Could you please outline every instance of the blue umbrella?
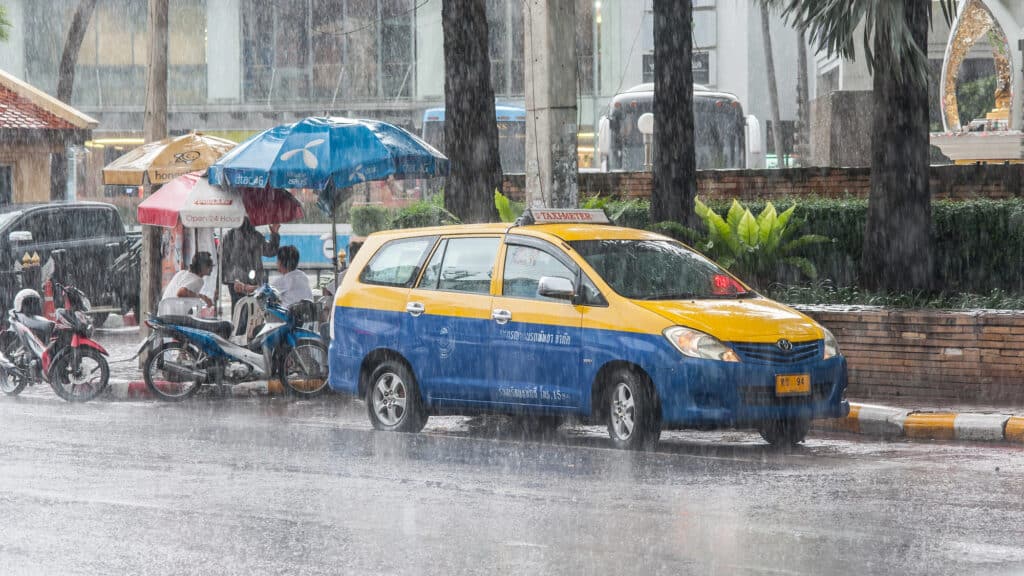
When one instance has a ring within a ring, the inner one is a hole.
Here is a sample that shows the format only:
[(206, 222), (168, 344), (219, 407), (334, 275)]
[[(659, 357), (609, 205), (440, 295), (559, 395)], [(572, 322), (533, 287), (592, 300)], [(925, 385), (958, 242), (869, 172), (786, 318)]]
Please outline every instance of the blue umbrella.
[(248, 188), (306, 188), (320, 191), (318, 205), (328, 213), (335, 202), (335, 190), (344, 189), (361, 182), (387, 179), (390, 175), (397, 179), (424, 178), (447, 175), (449, 162), (444, 155), (419, 138), (400, 128), (384, 122), (333, 117), (310, 117), (294, 123), (275, 127), (254, 136), (231, 151), (209, 168), (209, 181), (214, 185)]

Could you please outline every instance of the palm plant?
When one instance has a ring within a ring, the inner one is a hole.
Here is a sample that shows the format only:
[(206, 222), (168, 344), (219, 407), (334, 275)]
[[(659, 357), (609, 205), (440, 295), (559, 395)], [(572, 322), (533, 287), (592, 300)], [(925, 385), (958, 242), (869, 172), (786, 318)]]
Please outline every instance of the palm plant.
[[(929, 151), (927, 34), (930, 23), (932, 0), (769, 0), (782, 8), (784, 17), (795, 27), (805, 32), (821, 51), (847, 58), (854, 57), (855, 29), (863, 23), (863, 55), (873, 78), (873, 108), (871, 182), (860, 283), (867, 288), (900, 291), (930, 289), (933, 277), (929, 235), (931, 215), (928, 164)], [(938, 0), (948, 23), (952, 21), (956, 6), (956, 0)]]
[(778, 280), (783, 268), (792, 267), (813, 281), (817, 276), (817, 269), (809, 259), (800, 255), (801, 249), (812, 245), (831, 242), (831, 238), (813, 234), (797, 236), (799, 226), (792, 218), (796, 208), (795, 204), (779, 214), (771, 202), (767, 203), (759, 215), (755, 215), (735, 199), (724, 218), (696, 197), (695, 212), (708, 229), (706, 235), (672, 222), (661, 223), (651, 228), (680, 239), (692, 241), (696, 247), (721, 265), (754, 285), (762, 288)]
[(9, 36), (9, 32), (8, 31), (11, 26), (10, 22), (7, 18), (6, 7), (0, 4), (0, 42), (8, 40)]

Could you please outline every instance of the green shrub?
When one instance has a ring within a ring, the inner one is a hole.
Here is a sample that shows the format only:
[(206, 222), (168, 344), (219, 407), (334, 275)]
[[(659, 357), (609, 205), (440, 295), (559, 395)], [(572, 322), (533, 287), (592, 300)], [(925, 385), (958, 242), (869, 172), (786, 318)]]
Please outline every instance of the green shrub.
[[(724, 218), (696, 198), (695, 211), (702, 220), (707, 231), (705, 237), (696, 246), (723, 266), (758, 287), (765, 287), (779, 277), (781, 267), (791, 267), (812, 280), (817, 278), (817, 269), (811, 261), (801, 255), (801, 250), (811, 245), (827, 243), (831, 240), (824, 236), (812, 234), (798, 236), (796, 223), (791, 221), (796, 204), (779, 214), (771, 202), (767, 202), (758, 217), (734, 199)], [(686, 233), (686, 229), (680, 225), (678, 229), (670, 226), (677, 235)]]
[(525, 209), (525, 203), (512, 201), (505, 196), (500, 191), (495, 190), (494, 200), (495, 206), (499, 216), (500, 221), (510, 223), (514, 222), (522, 214)]
[[(1014, 294), (1024, 292), (1024, 199), (993, 200), (978, 199), (953, 201), (945, 200), (932, 202), (932, 237), (934, 285), (939, 293), (988, 294), (997, 288)], [(816, 266), (820, 279), (828, 279), (837, 287), (857, 287), (867, 209), (866, 199), (800, 199), (793, 218), (799, 234), (823, 234), (833, 239), (833, 243), (806, 247), (805, 256)], [(708, 202), (708, 206), (720, 214), (726, 214), (730, 204), (722, 201)], [(783, 273), (774, 281), (789, 284), (797, 284), (800, 278)], [(747, 203), (747, 207), (754, 212), (762, 210), (765, 205), (764, 201)], [(791, 199), (777, 202), (777, 209), (789, 209), (794, 203)]]
[(442, 195), (438, 194), (431, 198), (413, 203), (399, 210), (390, 222), (391, 228), (400, 229), (456, 224), (460, 223), (459, 219), (444, 208)]
[(375, 205), (365, 205), (363, 206), (356, 206), (351, 209), (351, 222), (353, 233), (357, 236), (366, 236), (374, 232), (385, 230), (390, 228), (390, 213), (386, 207)]

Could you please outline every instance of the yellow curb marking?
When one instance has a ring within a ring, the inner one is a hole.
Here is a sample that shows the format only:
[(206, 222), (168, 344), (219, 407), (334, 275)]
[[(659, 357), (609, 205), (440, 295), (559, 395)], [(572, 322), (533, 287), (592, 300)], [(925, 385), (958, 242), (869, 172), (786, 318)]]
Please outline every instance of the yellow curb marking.
[(273, 379), (268, 381), (268, 392), (271, 394), (283, 394), (284, 390), (282, 385), (279, 379)]
[(903, 425), (904, 435), (909, 438), (920, 438), (950, 440), (955, 439), (955, 430), (954, 425), (957, 414), (951, 413), (915, 413), (907, 416)]
[(1006, 441), (1011, 442), (1024, 443), (1024, 417), (1011, 417), (1006, 424), (1004, 435)]
[(860, 432), (858, 416), (860, 409), (860, 405), (851, 405), (849, 414), (845, 417), (841, 418), (825, 419), (819, 419), (814, 421), (815, 426), (821, 428), (829, 430), (838, 430), (856, 434)]

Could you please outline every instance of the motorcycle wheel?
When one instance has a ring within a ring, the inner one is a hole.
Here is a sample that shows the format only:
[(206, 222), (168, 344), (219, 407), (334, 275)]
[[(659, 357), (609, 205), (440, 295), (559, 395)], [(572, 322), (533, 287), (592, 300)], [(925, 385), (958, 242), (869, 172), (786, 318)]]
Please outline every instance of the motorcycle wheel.
[(76, 350), (68, 348), (58, 354), (54, 360), (49, 372), (50, 383), (56, 394), (68, 402), (85, 402), (93, 399), (106, 390), (109, 382), (109, 366), (104, 356), (93, 348), (83, 347)]
[(198, 366), (201, 360), (201, 353), (193, 347), (176, 341), (171, 341), (163, 344), (150, 354), (145, 363), (143, 374), (146, 385), (157, 398), (164, 401), (180, 402), (193, 396), (201, 387), (203, 381), (194, 379), (190, 381), (181, 375), (164, 369), (164, 362), (170, 361), (192, 370), (200, 370)]
[[(17, 375), (6, 371), (0, 370), (0, 391), (9, 396), (15, 396), (21, 393), (28, 384), (28, 380)], [(20, 348), (20, 343), (16, 335), (10, 332), (4, 332), (0, 337), (0, 348), (9, 360), (13, 361)]]
[(323, 342), (313, 339), (302, 339), (297, 342), (295, 347), (289, 349), (281, 355), (278, 367), (278, 372), (283, 388), (292, 395), (301, 398), (311, 398), (322, 394), (328, 388), (327, 349)]

